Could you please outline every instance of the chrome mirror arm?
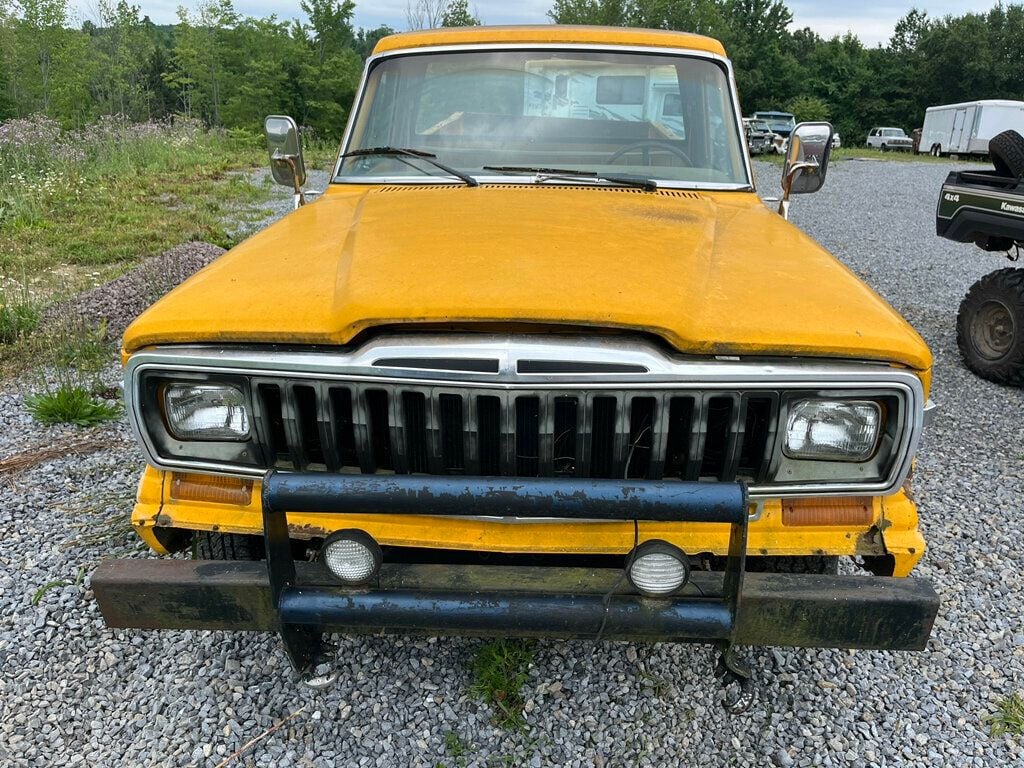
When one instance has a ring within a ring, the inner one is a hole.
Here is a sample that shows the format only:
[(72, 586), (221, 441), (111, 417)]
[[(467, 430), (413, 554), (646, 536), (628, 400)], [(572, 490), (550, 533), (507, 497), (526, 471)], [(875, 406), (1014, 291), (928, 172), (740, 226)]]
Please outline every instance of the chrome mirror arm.
[(793, 181), (798, 173), (807, 170), (818, 169), (819, 163), (815, 160), (794, 163), (790, 166), (785, 176), (782, 180), (783, 195), (779, 201), (778, 212), (786, 221), (788, 217), (791, 190)]
[(274, 161), (286, 163), (290, 167), (294, 188), (294, 208), (297, 209), (301, 206), (306, 204), (305, 194), (298, 180), (297, 156), (293, 155), (289, 155), (281, 154), (275, 150)]

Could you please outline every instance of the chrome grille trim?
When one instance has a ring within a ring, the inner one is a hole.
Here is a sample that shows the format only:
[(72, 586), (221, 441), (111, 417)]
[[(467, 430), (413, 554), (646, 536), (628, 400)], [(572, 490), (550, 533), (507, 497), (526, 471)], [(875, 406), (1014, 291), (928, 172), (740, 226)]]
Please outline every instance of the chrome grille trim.
[[(719, 478), (734, 478), (745, 449), (745, 410), (754, 397), (773, 398), (772, 413), (778, 414), (780, 392), (795, 390), (882, 390), (897, 395), (903, 404), (898, 454), (885, 483), (811, 483), (781, 487), (754, 480), (751, 491), (755, 497), (893, 493), (905, 478), (921, 432), (924, 400), (921, 382), (913, 372), (878, 363), (684, 358), (644, 341), (579, 337), (474, 336), (456, 334), (381, 338), (355, 350), (181, 347), (153, 348), (132, 356), (127, 365), (125, 395), (132, 424), (153, 465), (162, 469), (188, 469), (249, 476), (263, 474), (259, 469), (160, 457), (140, 424), (139, 383), (145, 371), (242, 374), (253, 381), (254, 417), (263, 447), (273, 442), (274, 429), (265, 423), (266, 404), (257, 395), (262, 384), (280, 386), (282, 417), (276, 440), (286, 446), (293, 467), (311, 462), (306, 454), (318, 442), (324, 471), (375, 471), (382, 457), (391, 463), (386, 471), (417, 472), (425, 457), (429, 474), (443, 474), (442, 429), (440, 395), (460, 397), (462, 460), (465, 474), (517, 473), (515, 421), (517, 402), (524, 397), (538, 397), (537, 472), (543, 475), (557, 472), (555, 421), (558, 398), (576, 397), (574, 475), (623, 476), (627, 471), (632, 405), (639, 400), (653, 398), (652, 440), (644, 476), (700, 477), (706, 459), (711, 398), (731, 402), (730, 431), (711, 430), (716, 450), (725, 452)], [(609, 374), (520, 374), (517, 367), (519, 359), (626, 363), (645, 368), (647, 373)], [(593, 466), (594, 399), (617, 399), (610, 433), (612, 467)], [(402, 358), (497, 359), (498, 373), (404, 369), (393, 364)], [(677, 475), (671, 454), (674, 429), (665, 423), (672, 418), (672, 399), (693, 398), (683, 469)], [(385, 414), (390, 454), (374, 456), (371, 437), (373, 415), (365, 393), (372, 391), (388, 392), (383, 412), (377, 405), (379, 423)], [(412, 436), (402, 393), (423, 396), (423, 429)], [(349, 391), (352, 439), (338, 440), (339, 430), (347, 429), (339, 393)], [(301, 409), (316, 412), (316, 429), (302, 427)], [(570, 408), (557, 406), (559, 422), (569, 420)], [(355, 453), (358, 469), (346, 470)], [(777, 428), (768, 438), (769, 447), (778, 435)], [(495, 441), (495, 410), (500, 418)], [(373, 365), (385, 357), (387, 367)]]

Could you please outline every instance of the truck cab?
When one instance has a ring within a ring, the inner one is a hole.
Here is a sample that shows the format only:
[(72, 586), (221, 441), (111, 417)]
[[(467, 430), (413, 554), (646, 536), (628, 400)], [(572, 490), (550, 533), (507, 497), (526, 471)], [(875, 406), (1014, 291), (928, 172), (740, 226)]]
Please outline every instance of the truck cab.
[[(757, 197), (730, 63), (719, 41), (682, 32), (542, 26), (435, 30), (386, 37), (368, 61), (327, 190), (318, 198), (236, 247), (150, 308), (127, 330), (123, 342), (126, 405), (147, 463), (131, 522), (159, 556), (191, 547), (209, 560), (114, 561), (103, 565), (91, 582), (111, 626), (259, 629), (280, 632), (291, 661), (305, 675), (324, 657), (323, 632), (374, 631), (702, 641), (719, 646), (725, 679), (746, 680), (735, 644), (922, 649), (938, 604), (929, 584), (908, 576), (926, 549), (907, 484), (925, 417), (932, 356), (919, 335), (869, 287)], [(791, 127), (783, 196), (817, 190), (825, 180), (833, 130), (826, 123)], [(302, 191), (301, 136), (283, 116), (268, 123), (274, 176)], [(873, 577), (836, 575), (839, 558), (855, 558)]]

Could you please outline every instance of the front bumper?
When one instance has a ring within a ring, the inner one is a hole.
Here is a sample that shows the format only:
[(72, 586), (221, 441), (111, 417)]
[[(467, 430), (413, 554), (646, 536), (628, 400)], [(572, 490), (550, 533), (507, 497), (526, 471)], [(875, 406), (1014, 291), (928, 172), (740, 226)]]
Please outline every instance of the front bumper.
[[(930, 583), (916, 579), (745, 573), (749, 503), (743, 484), (592, 480), (290, 474), (269, 472), (263, 484), (264, 533), (268, 557), (266, 563), (128, 560), (103, 562), (92, 577), (92, 587), (107, 624), (112, 627), (279, 631), (295, 669), (305, 673), (319, 661), (323, 632), (394, 632), (715, 642), (727, 648), (733, 644), (873, 648), (916, 650), (925, 647), (939, 603)], [(620, 570), (578, 568), (385, 564), (373, 586), (358, 588), (340, 587), (320, 564), (293, 561), (287, 518), (288, 512), (350, 513), (357, 510), (363, 514), (495, 515), (516, 517), (674, 521), (729, 525), (729, 552), (724, 573), (694, 573), (691, 582), (671, 598), (652, 599), (631, 594)]]

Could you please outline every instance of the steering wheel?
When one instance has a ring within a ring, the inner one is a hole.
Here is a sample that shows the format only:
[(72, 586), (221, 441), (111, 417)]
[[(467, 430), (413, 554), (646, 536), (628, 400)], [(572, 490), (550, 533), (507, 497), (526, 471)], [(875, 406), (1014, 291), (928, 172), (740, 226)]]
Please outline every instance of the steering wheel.
[[(693, 167), (693, 163), (685, 152), (680, 148), (674, 144), (666, 140), (656, 139), (644, 139), (622, 147), (613, 153), (606, 162), (606, 164), (613, 164), (623, 156), (632, 151), (639, 149), (645, 150), (653, 145), (654, 146), (665, 150), (683, 160), (687, 166)], [(646, 150), (644, 154), (649, 166), (650, 154)]]

